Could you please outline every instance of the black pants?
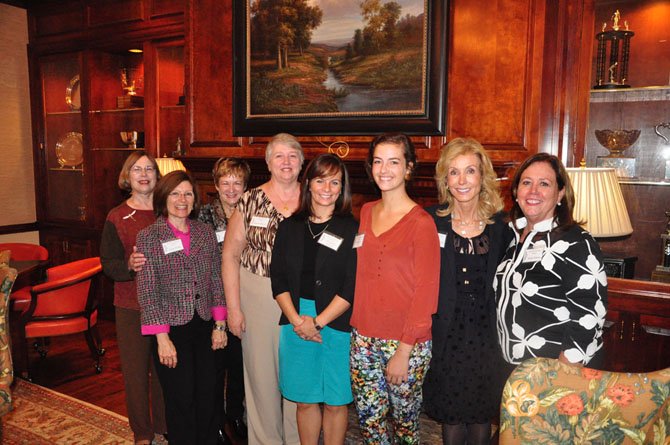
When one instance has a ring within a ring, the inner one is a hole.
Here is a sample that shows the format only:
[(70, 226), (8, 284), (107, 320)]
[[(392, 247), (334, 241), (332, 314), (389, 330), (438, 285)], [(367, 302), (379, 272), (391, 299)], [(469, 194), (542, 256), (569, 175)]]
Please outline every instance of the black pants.
[(217, 372), (216, 354), (211, 348), (212, 321), (205, 321), (195, 314), (191, 321), (181, 326), (171, 326), (169, 336), (177, 351), (177, 366), (173, 369), (160, 364), (155, 337), (153, 350), (155, 365), (164, 395), (166, 416), (170, 445), (216, 444), (218, 427), (217, 416), (217, 404), (218, 400), (216, 376)]
[(217, 384), (220, 386), (216, 393), (220, 396), (220, 427), (222, 430), (227, 418), (231, 420), (242, 417), (244, 413), (243, 401), (244, 399), (244, 385), (243, 366), (241, 340), (232, 334), (227, 333), (227, 346), (222, 350), (217, 351), (217, 359), (218, 363), (217, 376)]

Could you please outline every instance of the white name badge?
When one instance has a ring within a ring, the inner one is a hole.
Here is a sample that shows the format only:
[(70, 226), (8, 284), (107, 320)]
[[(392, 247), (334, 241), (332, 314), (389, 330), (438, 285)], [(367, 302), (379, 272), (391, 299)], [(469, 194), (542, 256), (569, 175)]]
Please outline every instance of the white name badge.
[(181, 239), (176, 239), (168, 241), (162, 243), (162, 249), (163, 247), (164, 254), (169, 255), (168, 254), (176, 252), (181, 251), (184, 249)]
[(438, 233), (440, 248), (444, 248), (445, 246), (447, 235), (443, 233), (439, 233), (438, 231)]
[(254, 227), (267, 228), (269, 224), (270, 220), (270, 218), (265, 216), (259, 216), (257, 215), (252, 217), (250, 224), (251, 227)]
[(227, 230), (218, 230), (220, 231), (216, 231), (216, 234), (217, 242), (220, 243), (224, 242), (226, 231)]
[(343, 239), (331, 233), (324, 231), (319, 238), (318, 243), (327, 247), (335, 251), (337, 251), (342, 243)]
[(543, 254), (545, 249), (543, 248), (534, 248), (526, 251), (523, 260), (524, 263), (529, 262), (536, 262), (541, 260)]
[(364, 241), (364, 237), (365, 235), (364, 233), (360, 233), (355, 236), (352, 248), (356, 249), (362, 246)]

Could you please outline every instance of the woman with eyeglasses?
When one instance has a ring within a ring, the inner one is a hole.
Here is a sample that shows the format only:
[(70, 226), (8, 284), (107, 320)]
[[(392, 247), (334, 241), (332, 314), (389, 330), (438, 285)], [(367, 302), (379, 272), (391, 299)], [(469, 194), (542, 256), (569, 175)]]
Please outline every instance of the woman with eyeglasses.
[[(211, 203), (202, 206), (198, 219), (203, 222), (210, 224), (216, 232), (220, 250), (222, 249), (229, 220), (233, 213), (239, 200), (246, 189), (251, 172), (249, 164), (244, 159), (223, 157), (216, 162), (213, 168), (212, 173), (217, 194)], [(218, 379), (221, 386), (220, 395), (220, 443), (225, 445), (233, 442), (225, 430), (225, 424), (229, 423), (234, 433), (241, 439), (247, 439), (247, 428), (244, 418), (244, 384), (242, 350), (241, 342), (239, 338), (234, 335), (228, 337), (228, 345), (220, 354), (220, 373)]]
[(129, 155), (124, 163), (118, 178), (118, 188), (131, 194), (129, 198), (109, 212), (103, 230), (100, 249), (103, 272), (114, 281), (114, 297), (116, 332), (124, 381), (129, 424), (134, 435), (135, 444), (149, 445), (154, 439), (155, 435), (163, 435), (167, 430), (164, 411), (163, 394), (155, 372), (151, 355), (151, 343), (149, 337), (143, 337), (140, 332), (140, 310), (137, 298), (135, 278), (135, 270), (140, 270), (145, 261), (144, 255), (135, 251), (137, 233), (155, 221), (153, 209), (153, 193), (160, 175), (155, 159), (151, 155), (141, 151), (135, 151)]
[(156, 188), (153, 199), (156, 222), (141, 231), (137, 238), (137, 249), (145, 255), (146, 261), (138, 275), (137, 293), (141, 311), (141, 333), (152, 337), (154, 360), (165, 398), (166, 416), (170, 444), (216, 444), (218, 437), (217, 405), (219, 400), (217, 378), (217, 357), (215, 351), (226, 346), (226, 310), (220, 270), (221, 256), (214, 230), (210, 225), (197, 220), (199, 206), (198, 193), (194, 179), (185, 171), (175, 171), (165, 175)]

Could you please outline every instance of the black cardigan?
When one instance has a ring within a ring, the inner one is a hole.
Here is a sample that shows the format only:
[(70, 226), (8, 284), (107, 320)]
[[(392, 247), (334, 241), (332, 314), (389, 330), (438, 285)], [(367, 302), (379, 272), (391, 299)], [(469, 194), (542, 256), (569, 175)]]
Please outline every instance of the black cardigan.
[[(331, 218), (327, 228), (328, 232), (344, 239), (337, 251), (335, 251), (318, 243), (316, 256), (314, 296), (317, 314), (323, 311), (331, 302), (336, 294), (353, 304), (356, 269), (356, 250), (352, 248), (354, 238), (358, 230), (358, 222), (351, 216), (340, 216), (336, 215)], [(270, 271), (273, 296), (289, 291), (294, 307), (299, 310), (300, 287), (304, 247), (304, 233), (306, 220), (296, 214), (280, 223), (274, 243)], [(351, 313), (351, 307), (339, 317), (331, 322), (328, 326), (339, 331), (349, 332), (351, 328), (349, 324)], [(290, 323), (283, 313), (278, 324), (283, 325)]]
[[(447, 327), (453, 319), (453, 307), (456, 296), (456, 284), (455, 253), (453, 247), (453, 232), (451, 226), (451, 214), (445, 217), (440, 217), (436, 215), (437, 210), (446, 209), (446, 204), (427, 208), (428, 213), (434, 218), (439, 233), (447, 235), (444, 246), (441, 250), (440, 289), (437, 314), (434, 316), (443, 323), (443, 327)], [(513, 232), (504, 221), (504, 216), (501, 212), (493, 216), (494, 223), (489, 228), (490, 240), (486, 276), (486, 290), (485, 297), (491, 313), (495, 315), (495, 293), (492, 286), (497, 266), (504, 255), (507, 247), (513, 238)], [(433, 322), (433, 341), (444, 341), (444, 339), (436, 338), (436, 332), (440, 336), (438, 323)]]

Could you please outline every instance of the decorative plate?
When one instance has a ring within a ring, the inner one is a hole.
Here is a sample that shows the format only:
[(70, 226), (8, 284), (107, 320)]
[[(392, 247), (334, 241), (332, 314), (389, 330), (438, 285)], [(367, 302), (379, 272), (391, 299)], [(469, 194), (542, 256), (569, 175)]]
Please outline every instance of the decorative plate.
[(83, 137), (81, 133), (77, 132), (69, 132), (56, 142), (56, 154), (58, 162), (61, 167), (70, 167), (75, 168), (83, 162)]
[(69, 84), (66, 89), (66, 95), (65, 99), (66, 103), (70, 108), (72, 110), (80, 110), (81, 105), (80, 86), (80, 80), (79, 75), (75, 75), (75, 76), (71, 78)]

